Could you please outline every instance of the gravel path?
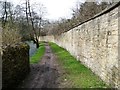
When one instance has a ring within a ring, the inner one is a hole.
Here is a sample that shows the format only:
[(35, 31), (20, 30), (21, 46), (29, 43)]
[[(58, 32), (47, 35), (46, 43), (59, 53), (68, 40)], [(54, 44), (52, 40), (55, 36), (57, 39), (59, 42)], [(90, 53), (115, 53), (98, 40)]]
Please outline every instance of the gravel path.
[(31, 67), (31, 71), (24, 81), (23, 80), (22, 84), (20, 84), (19, 88), (58, 88), (60, 83), (59, 79), (61, 71), (59, 66), (57, 62), (57, 60), (54, 54), (53, 54), (51, 49), (49, 45), (47, 44), (49, 43), (44, 43), (46, 44), (45, 47), (46, 49), (45, 54), (42, 59), (38, 64), (32, 64)]

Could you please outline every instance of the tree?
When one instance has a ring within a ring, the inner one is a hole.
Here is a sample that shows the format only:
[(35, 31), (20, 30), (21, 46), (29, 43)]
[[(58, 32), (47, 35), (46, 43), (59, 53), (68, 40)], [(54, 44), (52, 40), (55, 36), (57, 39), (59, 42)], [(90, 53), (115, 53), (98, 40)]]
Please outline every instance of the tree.
[[(40, 34), (41, 36), (41, 31), (43, 35), (43, 29), (44, 31), (43, 27), (45, 23), (46, 20), (44, 20), (44, 12), (45, 10), (43, 9), (43, 5), (39, 5), (35, 4), (33, 8), (31, 4), (30, 6), (30, 1), (28, 0), (26, 0), (25, 3), (26, 4), (18, 5), (15, 7), (14, 6), (11, 2), (4, 1), (0, 1), (0, 15), (1, 13), (0, 20), (2, 25), (4, 29), (4, 31), (7, 31), (9, 33), (11, 32), (14, 34), (10, 34), (13, 36), (15, 33), (12, 32), (15, 32), (16, 32), (20, 34), (21, 38), (22, 41), (29, 40), (33, 40), (36, 44), (37, 48), (39, 47), (39, 43), (38, 41)], [(39, 10), (36, 10), (39, 12), (36, 12), (34, 7), (38, 7)], [(8, 38), (4, 39), (4, 40), (8, 40), (6, 39)], [(6, 35), (8, 34), (3, 34)], [(3, 32), (5, 33), (7, 32)]]
[(17, 43), (21, 41), (21, 37), (19, 33), (17, 26), (16, 28), (16, 23), (14, 22), (13, 9), (12, 11), (13, 5), (13, 4), (9, 2), (4, 1), (2, 2), (1, 3), (1, 17), (0, 18), (3, 18), (1, 19), (2, 23), (2, 28), (3, 26), (2, 33), (2, 45), (7, 45)]
[[(40, 35), (40, 31), (42, 26), (43, 17), (44, 11), (43, 13), (41, 5), (39, 8), (39, 13), (37, 13), (33, 10), (35, 9), (31, 7), (30, 2), (29, 0), (26, 0), (26, 15), (28, 25), (29, 23), (29, 19), (30, 17), (30, 20), (32, 28), (34, 35), (34, 39), (33, 39), (36, 44), (37, 48), (39, 47), (39, 41), (38, 40)], [(29, 18), (28, 17), (29, 15)]]
[(5, 1), (6, 2), (2, 2), (2, 11), (3, 9), (2, 18), (2, 27), (5, 28), (5, 25), (7, 21), (7, 14), (8, 16), (7, 7), (7, 2)]
[(73, 17), (70, 19), (62, 19), (59, 21), (57, 21), (51, 24), (53, 26), (50, 30), (49, 28), (50, 31), (48, 31), (50, 35), (51, 34), (60, 34), (70, 30), (71, 29), (77, 26), (87, 20), (93, 17), (95, 17), (93, 16), (100, 12), (106, 8), (111, 5), (111, 4), (107, 2), (103, 2), (99, 3), (94, 1), (94, 2), (87, 2), (90, 0), (85, 0), (87, 1), (83, 3), (77, 2), (77, 5), (76, 6), (73, 10), (72, 8), (73, 13)]

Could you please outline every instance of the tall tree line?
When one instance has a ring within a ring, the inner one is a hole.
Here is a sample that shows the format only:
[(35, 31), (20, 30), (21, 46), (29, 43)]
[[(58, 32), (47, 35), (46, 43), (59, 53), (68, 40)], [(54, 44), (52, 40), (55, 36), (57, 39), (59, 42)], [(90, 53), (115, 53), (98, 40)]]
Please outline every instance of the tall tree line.
[(78, 1), (76, 7), (71, 10), (73, 11), (72, 18), (70, 19), (62, 19), (58, 21), (56, 21), (52, 23), (51, 24), (51, 25), (53, 27), (49, 28), (49, 30), (47, 34), (54, 34), (54, 35), (63, 33), (70, 30), (71, 29), (83, 22), (91, 18), (98, 13), (99, 13), (103, 10), (108, 7), (113, 3), (111, 2), (100, 2), (102, 3), (94, 2), (88, 2), (88, 0), (85, 1), (87, 2), (82, 3), (78, 3)]

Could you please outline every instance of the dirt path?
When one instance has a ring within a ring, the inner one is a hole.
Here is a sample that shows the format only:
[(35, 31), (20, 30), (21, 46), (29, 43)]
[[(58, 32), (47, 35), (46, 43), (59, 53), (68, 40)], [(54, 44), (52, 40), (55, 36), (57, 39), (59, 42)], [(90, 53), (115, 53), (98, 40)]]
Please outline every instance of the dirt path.
[(31, 71), (29, 75), (27, 77), (22, 83), (19, 87), (22, 88), (58, 88), (59, 86), (59, 77), (61, 72), (60, 71), (59, 64), (58, 66), (57, 60), (55, 56), (52, 52), (50, 46), (49, 47), (48, 43), (44, 43), (46, 44), (45, 47), (46, 49), (45, 54), (40, 62), (41, 63), (31, 65)]

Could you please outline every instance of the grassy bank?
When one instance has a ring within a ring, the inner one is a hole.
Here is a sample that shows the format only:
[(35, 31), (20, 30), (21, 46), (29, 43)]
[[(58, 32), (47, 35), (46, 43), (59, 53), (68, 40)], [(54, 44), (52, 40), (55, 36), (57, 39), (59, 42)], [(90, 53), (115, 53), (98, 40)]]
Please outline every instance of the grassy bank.
[(30, 57), (30, 62), (31, 64), (38, 63), (44, 54), (45, 52), (45, 46), (44, 42), (40, 42), (40, 47), (39, 47), (34, 55)]
[(69, 52), (68, 52), (64, 49), (60, 47), (53, 43), (50, 43), (50, 45), (54, 53), (58, 56), (59, 62), (65, 72), (61, 78), (62, 82), (63, 82), (62, 85), (63, 87), (74, 88), (104, 88), (108, 87), (99, 77), (92, 73), (93, 72), (79, 62), (72, 56), (71, 56)]

